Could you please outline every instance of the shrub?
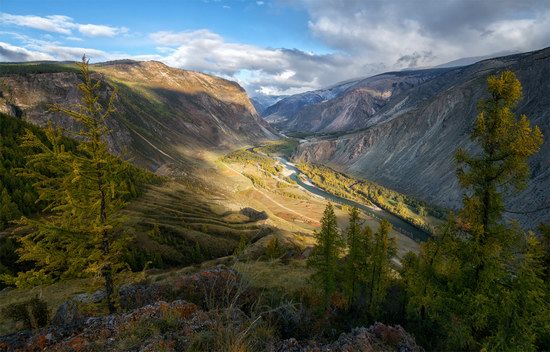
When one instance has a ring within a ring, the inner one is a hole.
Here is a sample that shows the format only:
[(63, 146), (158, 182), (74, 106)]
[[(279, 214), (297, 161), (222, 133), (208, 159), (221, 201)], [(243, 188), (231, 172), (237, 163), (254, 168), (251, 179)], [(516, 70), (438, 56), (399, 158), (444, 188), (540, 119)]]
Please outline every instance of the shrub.
[(47, 302), (41, 299), (37, 295), (34, 298), (20, 303), (10, 305), (2, 310), (2, 314), (16, 323), (20, 322), (23, 324), (23, 328), (28, 329), (36, 329), (47, 325), (49, 321), (49, 315)]
[(279, 239), (276, 237), (272, 237), (269, 241), (266, 247), (265, 253), (268, 258), (271, 259), (275, 259), (280, 257), (284, 254), (284, 250), (281, 245)]

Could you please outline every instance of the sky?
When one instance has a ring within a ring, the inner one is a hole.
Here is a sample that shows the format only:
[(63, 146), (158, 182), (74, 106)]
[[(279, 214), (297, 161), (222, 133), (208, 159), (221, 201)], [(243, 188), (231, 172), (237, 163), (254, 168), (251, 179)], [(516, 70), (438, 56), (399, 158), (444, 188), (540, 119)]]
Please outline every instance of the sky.
[(79, 60), (84, 53), (94, 62), (127, 58), (139, 60), (157, 60), (173, 67), (201, 71), (237, 81), (253, 96), (264, 94), (292, 94), (324, 87), (349, 79), (369, 76), (388, 71), (436, 66), (459, 58), (535, 50), (550, 46), (550, 0), (236, 0), (108, 0), (72, 1), (62, 0), (0, 0), (0, 61)]

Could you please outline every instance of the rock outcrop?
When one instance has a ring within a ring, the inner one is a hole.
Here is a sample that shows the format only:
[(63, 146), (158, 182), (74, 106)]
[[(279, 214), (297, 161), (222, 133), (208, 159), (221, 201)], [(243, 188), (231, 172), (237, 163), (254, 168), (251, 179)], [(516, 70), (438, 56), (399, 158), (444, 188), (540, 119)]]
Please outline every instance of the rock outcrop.
[(25, 331), (0, 337), (0, 351), (187, 351), (216, 351), (241, 350), (292, 352), (319, 351), (404, 351), (411, 352), (422, 351), (413, 338), (399, 326), (389, 326), (377, 323), (368, 328), (355, 328), (351, 332), (342, 334), (333, 342), (322, 342), (314, 340), (300, 341), (293, 339), (281, 340), (270, 325), (261, 325), (270, 312), (254, 313), (262, 296), (245, 285), (239, 273), (223, 265), (191, 274), (172, 277), (168, 282), (130, 285), (120, 289), (120, 313), (102, 316), (88, 316), (73, 299), (61, 305), (48, 327), (33, 331)]
[(299, 342), (295, 339), (291, 339), (281, 342), (277, 349), (277, 352), (358, 352), (385, 351), (414, 352), (425, 351), (421, 347), (416, 344), (415, 339), (400, 326), (390, 326), (380, 323), (376, 323), (368, 328), (363, 327), (355, 328), (349, 333), (343, 333), (336, 341), (329, 343), (321, 343), (314, 341)]

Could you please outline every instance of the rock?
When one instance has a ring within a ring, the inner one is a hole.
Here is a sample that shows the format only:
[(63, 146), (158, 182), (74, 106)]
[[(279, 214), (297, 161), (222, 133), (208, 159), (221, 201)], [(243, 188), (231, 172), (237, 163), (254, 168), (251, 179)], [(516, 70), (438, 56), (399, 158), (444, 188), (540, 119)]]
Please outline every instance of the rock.
[[(192, 344), (199, 343), (199, 349), (204, 349), (219, 338), (221, 334), (241, 334), (259, 321), (250, 316), (250, 307), (258, 301), (258, 296), (246, 286), (238, 272), (221, 265), (190, 275), (182, 276), (170, 282), (171, 291), (159, 284), (145, 285), (131, 285), (121, 288), (121, 296), (129, 302), (139, 296), (146, 302), (166, 294), (166, 298), (127, 311), (100, 317), (84, 317), (74, 300), (63, 303), (57, 311), (49, 327), (36, 331), (27, 331), (0, 337), (0, 351), (104, 351), (119, 350), (142, 351), (157, 351), (161, 350), (180, 351), (188, 350)], [(292, 338), (281, 342), (276, 336), (265, 336), (269, 340), (269, 350), (279, 352), (328, 352), (381, 351), (420, 352), (421, 348), (417, 346), (412, 336), (399, 326), (391, 326), (377, 323), (368, 328), (361, 327), (340, 335), (334, 342), (302, 341)], [(167, 300), (177, 298), (176, 294), (197, 299), (199, 305), (183, 299)]]
[(215, 268), (204, 270), (193, 275), (179, 278), (172, 284), (177, 296), (195, 303), (206, 309), (219, 308), (226, 307), (230, 305), (245, 305), (252, 302), (257, 298), (255, 291), (249, 288), (247, 284), (243, 282), (240, 274), (235, 270), (219, 264)]
[(97, 303), (98, 303), (105, 299), (106, 297), (105, 291), (101, 290), (98, 290), (91, 294), (87, 293), (84, 293), (75, 295), (72, 299), (77, 302), (86, 304)]
[(324, 344), (314, 341), (300, 342), (293, 338), (285, 340), (280, 342), (276, 349), (277, 352), (311, 352), (315, 351), (324, 352), (360, 352), (383, 351), (416, 352), (420, 352), (424, 350), (416, 344), (414, 338), (410, 335), (400, 326), (390, 326), (380, 323), (376, 323), (368, 328), (363, 327), (355, 328), (349, 333), (342, 333), (337, 340), (331, 343)]
[(119, 290), (119, 299), (121, 308), (125, 310), (134, 309), (147, 305), (151, 304), (162, 299), (167, 297), (163, 297), (163, 289), (159, 285), (153, 284), (139, 284), (137, 285), (130, 285), (122, 286)]
[(0, 336), (0, 351), (13, 351), (21, 349), (26, 345), (28, 341), (32, 338), (33, 334), (31, 331), (26, 331), (22, 332), (18, 332), (18, 333)]
[(76, 302), (72, 300), (70, 300), (63, 303), (57, 310), (50, 324), (55, 327), (66, 328), (73, 328), (79, 326), (83, 321), (85, 317), (80, 311)]

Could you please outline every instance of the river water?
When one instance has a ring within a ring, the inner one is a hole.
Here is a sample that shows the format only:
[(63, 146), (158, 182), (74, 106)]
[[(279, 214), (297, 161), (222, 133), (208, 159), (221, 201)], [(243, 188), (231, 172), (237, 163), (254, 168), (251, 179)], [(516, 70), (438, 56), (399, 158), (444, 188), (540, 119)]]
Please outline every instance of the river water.
[[(377, 207), (370, 207), (352, 200), (334, 195), (316, 186), (292, 163), (286, 159), (281, 157), (275, 158), (280, 161), (285, 167), (285, 168), (291, 172), (290, 176), (300, 187), (313, 194), (324, 198), (332, 202), (346, 205), (354, 207), (354, 206), (371, 216), (379, 220), (386, 219), (392, 224), (393, 228), (416, 241), (425, 241), (430, 237), (429, 233), (394, 215), (384, 210)], [(301, 179), (300, 175), (306, 178), (307, 182), (305, 182)]]

